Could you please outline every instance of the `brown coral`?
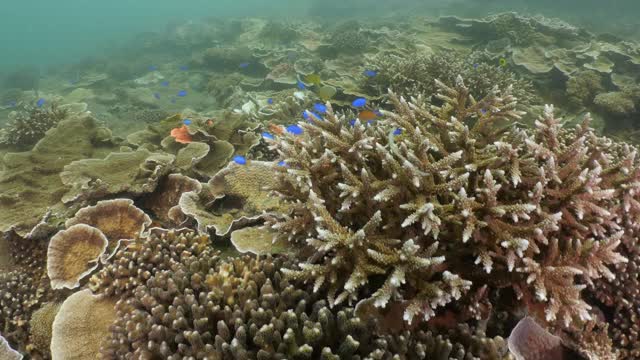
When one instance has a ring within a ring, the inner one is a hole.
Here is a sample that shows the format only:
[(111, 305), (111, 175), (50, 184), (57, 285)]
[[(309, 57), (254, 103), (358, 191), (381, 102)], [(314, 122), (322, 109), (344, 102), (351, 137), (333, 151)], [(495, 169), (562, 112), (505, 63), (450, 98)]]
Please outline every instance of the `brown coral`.
[(512, 126), (521, 114), (510, 91), (494, 89), (481, 100), (474, 99), (460, 77), (453, 88), (438, 82), (440, 107), (424, 107), (419, 97), (411, 103), (390, 93), (395, 112), (385, 112), (379, 127), (347, 126), (347, 120), (329, 111), (324, 120), (301, 124), (303, 136), (283, 136), (273, 145), (289, 168), (279, 168), (281, 184), (275, 189), (294, 209), (284, 220), (271, 220), (272, 227), (290, 240), (310, 247), (299, 267), (286, 271), (289, 277), (313, 282), (316, 288), (328, 287), (332, 305), (354, 297), (372, 297), (381, 308), (394, 301), (405, 305), (405, 319), (411, 321), (417, 314), (428, 320), (437, 309), (465, 296), (465, 292), (488, 286), (491, 291), (509, 287), (521, 304), (533, 310), (542, 307), (546, 320), (567, 326), (575, 319), (590, 319), (589, 306), (582, 297), (583, 282), (615, 277), (608, 266), (627, 261), (615, 251), (624, 234), (622, 220), (638, 210), (621, 205), (636, 201), (637, 195), (621, 190), (635, 186), (637, 163), (632, 149), (620, 149), (607, 139), (597, 137), (588, 127), (588, 120), (574, 131), (563, 130), (550, 105), (531, 133)]
[(73, 218), (69, 219), (65, 222), (65, 227), (70, 228), (77, 224), (85, 224), (96, 228), (102, 232), (109, 242), (108, 251), (107, 256), (111, 256), (121, 240), (137, 239), (147, 227), (151, 225), (151, 219), (145, 212), (135, 206), (132, 199), (114, 199), (110, 200), (99, 201), (96, 205), (83, 208), (76, 213)]
[(100, 230), (85, 224), (77, 224), (57, 233), (50, 241), (47, 253), (47, 273), (51, 281), (51, 288), (58, 289), (64, 288), (73, 289), (79, 287), (81, 280), (97, 268), (99, 258), (104, 255), (108, 244), (108, 240)]

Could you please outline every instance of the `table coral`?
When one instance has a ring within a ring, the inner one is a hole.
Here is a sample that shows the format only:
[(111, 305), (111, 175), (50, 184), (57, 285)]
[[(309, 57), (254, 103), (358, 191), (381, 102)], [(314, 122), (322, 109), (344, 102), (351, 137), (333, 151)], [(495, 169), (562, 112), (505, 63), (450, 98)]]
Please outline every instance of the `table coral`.
[(464, 301), (465, 296), (488, 284), (490, 291), (507, 288), (514, 292), (513, 298), (532, 311), (541, 307), (545, 320), (568, 327), (574, 319), (590, 320), (590, 308), (580, 293), (587, 283), (599, 278), (614, 279), (610, 266), (628, 261), (615, 250), (625, 233), (622, 219), (640, 211), (634, 205), (638, 195), (626, 188), (636, 188), (634, 149), (619, 150), (609, 139), (596, 137), (586, 122), (572, 131), (562, 128), (550, 105), (531, 131), (519, 129), (512, 123), (522, 115), (510, 90), (493, 89), (486, 97), (477, 100), (472, 97), (460, 77), (453, 88), (438, 82), (441, 106), (423, 107), (419, 98), (411, 102), (390, 93), (395, 112), (384, 112), (379, 126), (348, 125), (348, 120), (329, 110), (324, 120), (301, 123), (303, 135), (280, 137), (273, 146), (288, 165), (279, 169), (281, 183), (274, 190), (294, 208), (284, 219), (271, 219), (270, 224), (290, 241), (312, 249), (301, 253), (301, 264), (284, 272), (291, 278), (309, 281), (317, 288), (328, 288), (330, 304), (370, 296), (380, 308), (396, 302), (405, 306), (404, 318), (410, 322), (417, 316), (429, 320), (441, 306)]

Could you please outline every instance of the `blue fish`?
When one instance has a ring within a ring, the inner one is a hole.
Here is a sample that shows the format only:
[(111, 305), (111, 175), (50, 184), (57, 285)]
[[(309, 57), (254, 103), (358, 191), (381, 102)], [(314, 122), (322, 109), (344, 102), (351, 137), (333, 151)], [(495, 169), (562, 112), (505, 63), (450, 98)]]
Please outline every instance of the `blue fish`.
[(367, 101), (366, 100), (365, 98), (357, 98), (352, 102), (352, 106), (357, 107), (363, 107), (365, 106)]
[(477, 69), (479, 65), (480, 64), (477, 63), (473, 64), (474, 69)]
[(183, 65), (178, 68), (182, 71), (187, 71), (189, 68), (187, 65)]
[(481, 109), (481, 112), (483, 115), (486, 114), (487, 110), (486, 112), (486, 109)]
[(306, 111), (303, 111), (303, 118), (308, 121), (310, 122), (314, 120), (311, 115), (320, 120), (324, 120), (323, 119), (319, 114), (312, 112), (308, 110), (304, 110)]
[(313, 106), (315, 111), (316, 111), (321, 114), (322, 114), (326, 113), (327, 109), (327, 107), (323, 104), (319, 103), (315, 103)]
[(183, 122), (185, 125), (191, 125), (192, 121), (189, 119), (184, 119)]
[(393, 135), (398, 135), (402, 134), (402, 129), (398, 128), (394, 130)]
[(356, 120), (357, 119), (353, 119), (349, 121), (350, 126), (353, 127), (355, 126)]
[(298, 80), (297, 81), (297, 87), (301, 90), (307, 89), (306, 88), (306, 87), (304, 83), (302, 81)]
[(156, 71), (158, 69), (157, 66), (153, 65), (150, 65), (148, 68), (149, 71)]
[(246, 165), (247, 161), (245, 157), (238, 155), (237, 155), (233, 157), (233, 161), (237, 164), (242, 165)]
[(362, 73), (366, 76), (369, 77), (375, 77), (377, 75), (377, 71), (373, 70), (366, 70)]
[(244, 62), (238, 65), (240, 66), (238, 67), (242, 68), (246, 68), (251, 64), (248, 62)]
[(264, 132), (260, 135), (263, 135), (261, 136), (267, 139), (273, 140), (275, 139), (274, 135), (270, 134), (272, 133), (267, 132)]
[(9, 101), (7, 104), (10, 108), (11, 106), (11, 108), (16, 106), (17, 104), (17, 102), (12, 100), (13, 101)]
[(278, 166), (286, 167), (287, 165), (285, 161), (283, 160), (279, 162), (278, 161)]
[(379, 117), (383, 116), (383, 114), (379, 109), (375, 109), (377, 110), (374, 110), (374, 113)]
[(299, 126), (295, 124), (294, 124), (286, 127), (286, 131), (293, 134), (294, 135), (300, 135), (303, 133), (303, 129)]
[(368, 125), (370, 126), (374, 124), (374, 120), (368, 120), (367, 122), (367, 126)]
[(164, 81), (159, 84), (164, 87), (168, 87), (169, 85), (169, 81)]
[(161, 97), (159, 93), (154, 93), (153, 95), (156, 99), (160, 99)]
[(268, 104), (273, 104), (274, 100), (272, 98), (268, 98), (267, 101)]
[(36, 103), (37, 107), (42, 107), (45, 103), (46, 102), (44, 98), (39, 98), (41, 99), (38, 99)]
[(177, 96), (182, 97), (188, 96), (187, 95), (187, 91), (185, 90), (180, 90), (177, 95)]

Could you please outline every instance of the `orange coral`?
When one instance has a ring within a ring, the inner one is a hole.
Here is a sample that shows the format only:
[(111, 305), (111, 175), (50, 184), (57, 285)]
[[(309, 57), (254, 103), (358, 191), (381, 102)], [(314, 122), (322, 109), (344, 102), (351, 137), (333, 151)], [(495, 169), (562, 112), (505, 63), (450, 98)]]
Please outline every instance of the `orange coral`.
[(186, 125), (182, 125), (181, 127), (172, 129), (170, 135), (175, 138), (175, 141), (181, 143), (185, 144), (186, 143), (190, 143), (192, 140), (191, 136), (188, 131), (188, 129)]

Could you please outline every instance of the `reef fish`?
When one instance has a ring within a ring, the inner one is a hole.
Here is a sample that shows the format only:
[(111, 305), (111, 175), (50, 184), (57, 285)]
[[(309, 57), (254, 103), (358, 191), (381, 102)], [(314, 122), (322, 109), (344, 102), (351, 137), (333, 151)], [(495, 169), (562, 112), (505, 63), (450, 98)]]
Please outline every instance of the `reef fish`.
[(267, 101), (268, 104), (273, 104), (274, 100), (272, 98), (268, 98)]
[(379, 116), (376, 112), (369, 110), (362, 110), (358, 115), (358, 119), (362, 120), (363, 121), (375, 120)]
[(504, 58), (500, 58), (499, 60), (499, 64), (501, 67), (505, 67), (507, 64), (507, 60)]
[(184, 119), (183, 122), (185, 125), (191, 125), (192, 121), (189, 119)]
[(322, 114), (326, 113), (327, 109), (327, 107), (323, 104), (319, 103), (315, 103), (313, 106), (314, 110), (319, 113)]
[(331, 99), (335, 96), (337, 92), (336, 88), (328, 85), (323, 85), (318, 91), (318, 95), (323, 101), (327, 101)]
[(275, 139), (274, 135), (270, 134), (272, 133), (266, 132), (264, 132), (261, 134), (263, 138), (269, 139), (271, 140)]
[(249, 67), (250, 63), (248, 62), (244, 62), (240, 64), (239, 67), (244, 69), (245, 68)]
[(177, 96), (182, 97), (188, 96), (186, 95), (188, 94), (186, 90), (180, 90), (177, 94)]
[(373, 70), (366, 70), (362, 73), (366, 76), (369, 77), (375, 77), (377, 75), (377, 71)]
[(158, 67), (154, 65), (150, 65), (148, 68), (149, 71), (155, 71), (159, 68)]
[(192, 142), (192, 138), (188, 131), (188, 129), (186, 125), (182, 125), (181, 127), (172, 129), (170, 133), (171, 136), (174, 137), (175, 141), (179, 143), (183, 143), (184, 144)]
[(320, 84), (321, 86), (321, 79), (320, 75), (316, 74), (308, 74), (310, 75), (305, 75), (304, 78), (305, 83), (307, 83), (319, 86)]
[(352, 102), (352, 106), (357, 107), (361, 107), (365, 106), (367, 102), (365, 98), (357, 98)]
[(169, 81), (164, 81), (159, 84), (164, 87), (168, 87), (169, 85)]
[(393, 135), (398, 135), (402, 134), (402, 129), (398, 128), (393, 131)]
[(237, 155), (233, 157), (233, 161), (237, 164), (242, 165), (246, 165), (247, 163), (247, 161), (245, 157), (240, 155)]
[(46, 100), (43, 98), (39, 98), (41, 99), (38, 99), (36, 103), (37, 107), (41, 107), (45, 104)]
[(298, 80), (297, 81), (297, 87), (301, 90), (307, 89), (306, 88), (306, 87), (304, 83), (302, 81)]
[(189, 68), (187, 65), (183, 65), (178, 68), (182, 71), (187, 71)]
[(161, 97), (159, 93), (155, 93), (153, 94), (154, 98), (158, 99), (162, 98)]
[(286, 131), (294, 135), (300, 135), (303, 133), (303, 129), (299, 126), (295, 124), (294, 124), (286, 127)]

